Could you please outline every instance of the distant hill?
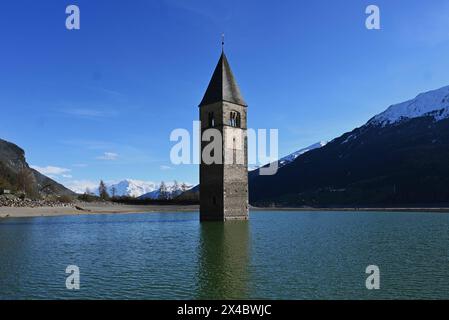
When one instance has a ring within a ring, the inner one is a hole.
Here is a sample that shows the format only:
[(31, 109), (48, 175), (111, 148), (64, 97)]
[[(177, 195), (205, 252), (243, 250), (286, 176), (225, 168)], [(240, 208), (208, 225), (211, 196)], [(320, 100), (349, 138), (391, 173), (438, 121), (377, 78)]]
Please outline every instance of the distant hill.
[(374, 117), (363, 126), (341, 136), (330, 142), (325, 146), (298, 156), (295, 160), (279, 169), (275, 176), (262, 176), (250, 172), (249, 192), (251, 204), (262, 206), (366, 206), (413, 206), (449, 204), (449, 86), (418, 95), (415, 99), (389, 107), (386, 111)]
[(30, 196), (42, 196), (55, 195), (59, 196), (64, 195), (76, 195), (71, 191), (60, 184), (29, 167), (28, 163), (26, 162), (24, 150), (14, 144), (4, 140), (0, 139), (0, 189), (8, 189), (14, 191), (24, 191)]
[(200, 198), (199, 191), (199, 185), (197, 185), (192, 188), (184, 192), (183, 192), (176, 197), (177, 200), (186, 201), (199, 201), (199, 196)]

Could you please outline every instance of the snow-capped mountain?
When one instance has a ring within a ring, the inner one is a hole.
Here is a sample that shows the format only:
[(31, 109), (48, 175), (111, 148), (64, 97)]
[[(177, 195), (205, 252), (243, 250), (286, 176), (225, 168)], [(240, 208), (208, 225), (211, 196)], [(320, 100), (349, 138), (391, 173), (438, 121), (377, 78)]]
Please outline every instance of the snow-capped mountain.
[(279, 160), (279, 167), (282, 167), (291, 162), (295, 160), (297, 157), (310, 151), (316, 149), (323, 147), (329, 142), (325, 141), (321, 141), (319, 142), (311, 145), (305, 148), (299, 150), (289, 155), (284, 157)]
[[(111, 196), (121, 197), (123, 196), (146, 199), (155, 199), (159, 198), (159, 191), (161, 183), (157, 183), (150, 181), (143, 181), (130, 179), (126, 179), (118, 182), (105, 182), (108, 194)], [(171, 198), (180, 194), (182, 190), (186, 191), (192, 187), (190, 184), (181, 182), (177, 183), (173, 182), (165, 182), (166, 188), (168, 196)], [(95, 195), (99, 195), (99, 191), (96, 187), (95, 189), (90, 191)]]
[(249, 173), (249, 191), (250, 203), (255, 206), (292, 206), (333, 207), (337, 206), (356, 207), (416, 206), (421, 207), (443, 206), (449, 204), (449, 109), (449, 86), (420, 94), (414, 99), (390, 106), (387, 110), (374, 117), (364, 125), (340, 136), (313, 152), (305, 152), (281, 167), (275, 175), (258, 175), (253, 172)]
[(142, 181), (129, 179), (125, 179), (117, 183), (106, 183), (108, 193), (112, 196), (124, 196), (137, 197), (155, 190), (158, 188), (159, 184), (149, 181)]
[[(182, 193), (191, 189), (192, 185), (185, 183), (176, 183), (172, 182), (174, 183), (166, 183), (165, 186), (166, 187), (165, 192), (166, 192), (165, 197), (169, 199), (171, 199), (175, 198)], [(160, 199), (162, 195), (161, 196), (161, 191), (160, 184), (156, 189), (148, 193), (142, 195), (137, 198), (139, 199)]]
[(369, 121), (368, 124), (379, 125), (386, 126), (384, 125), (393, 124), (408, 119), (420, 117), (428, 115), (433, 117), (437, 121), (449, 117), (449, 86), (446, 86), (439, 89), (420, 94), (414, 99), (401, 103), (390, 106), (387, 110), (376, 116)]
[[(312, 150), (320, 148), (324, 146), (329, 142), (326, 141), (321, 141), (319, 142), (311, 145), (305, 148), (303, 148), (282, 158), (278, 160), (278, 168), (280, 168), (288, 164), (293, 161), (299, 156)], [(257, 171), (261, 166), (249, 166), (248, 169), (249, 172)]]

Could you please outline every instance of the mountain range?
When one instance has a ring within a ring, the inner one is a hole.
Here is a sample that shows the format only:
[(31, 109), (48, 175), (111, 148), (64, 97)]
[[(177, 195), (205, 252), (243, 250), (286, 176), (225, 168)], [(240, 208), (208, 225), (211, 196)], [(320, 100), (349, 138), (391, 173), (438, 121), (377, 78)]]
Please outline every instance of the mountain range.
[(366, 124), (333, 140), (322, 147), (302, 154), (280, 168), (275, 176), (260, 176), (258, 170), (249, 173), (249, 191), (250, 203), (257, 206), (310, 206), (314, 207), (339, 206), (407, 206), (440, 205), (449, 203), (449, 85), (442, 88), (421, 94), (411, 100), (390, 106), (387, 110), (369, 120)]
[[(126, 179), (118, 182), (105, 182), (108, 193), (110, 196), (125, 197), (130, 197), (142, 199), (160, 199), (160, 191), (161, 183), (157, 183), (149, 181), (143, 181), (130, 179)], [(166, 182), (165, 185), (165, 190), (167, 198), (173, 198), (186, 191), (192, 187), (192, 186), (187, 183), (181, 182)], [(90, 191), (98, 196), (99, 193), (98, 188), (95, 189)]]
[[(165, 196), (166, 197), (170, 199), (173, 199), (177, 197), (181, 194), (191, 189), (192, 185), (187, 184), (183, 183), (180, 184), (176, 183), (167, 183), (166, 185)], [(150, 199), (160, 199), (161, 195), (161, 194), (160, 184), (156, 189), (148, 193), (142, 195), (137, 198), (141, 200)]]

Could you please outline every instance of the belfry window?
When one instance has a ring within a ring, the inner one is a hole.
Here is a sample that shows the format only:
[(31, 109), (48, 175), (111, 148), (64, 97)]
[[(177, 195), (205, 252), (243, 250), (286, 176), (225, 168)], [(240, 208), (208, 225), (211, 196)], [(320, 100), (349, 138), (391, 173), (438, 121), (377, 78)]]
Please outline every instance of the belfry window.
[(208, 127), (214, 127), (215, 125), (214, 113), (213, 112), (209, 112), (208, 115)]
[(238, 129), (241, 125), (241, 122), (240, 113), (235, 111), (232, 111), (230, 114), (230, 116), (229, 125), (233, 127), (238, 127)]

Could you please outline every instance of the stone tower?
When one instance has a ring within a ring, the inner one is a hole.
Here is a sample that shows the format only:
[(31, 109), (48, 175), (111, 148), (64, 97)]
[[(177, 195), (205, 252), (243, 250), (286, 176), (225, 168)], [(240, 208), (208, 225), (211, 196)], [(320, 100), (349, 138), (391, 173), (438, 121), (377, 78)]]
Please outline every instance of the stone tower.
[[(201, 126), (201, 138), (206, 130), (213, 128), (220, 132), (222, 162), (207, 164), (201, 155), (200, 175), (200, 221), (248, 220), (248, 181), (247, 158), (247, 106), (241, 94), (223, 50), (205, 94), (199, 106)], [(210, 142), (201, 141), (201, 154)]]

